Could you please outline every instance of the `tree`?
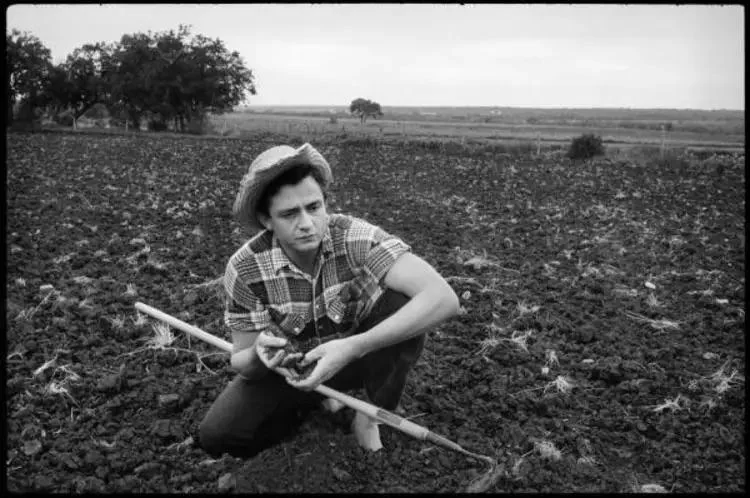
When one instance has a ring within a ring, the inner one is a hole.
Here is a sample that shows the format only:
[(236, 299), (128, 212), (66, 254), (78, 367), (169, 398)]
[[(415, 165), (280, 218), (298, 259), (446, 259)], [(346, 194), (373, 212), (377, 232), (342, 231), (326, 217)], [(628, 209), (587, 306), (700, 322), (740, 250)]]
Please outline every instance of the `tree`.
[(174, 122), (175, 128), (185, 132), (185, 123), (197, 120), (200, 124), (208, 112), (221, 114), (230, 111), (250, 94), (256, 93), (252, 71), (246, 67), (238, 52), (229, 52), (221, 40), (191, 35), (189, 26), (180, 25), (177, 32), (126, 34), (115, 44), (96, 43), (84, 45), (69, 55), (64, 63), (54, 66), (50, 63), (50, 52), (33, 36), (15, 30), (6, 36), (6, 55), (9, 122), (15, 102), (20, 98), (39, 106), (45, 105), (54, 112), (69, 110), (75, 120), (97, 104), (104, 104), (111, 116), (133, 124), (137, 129), (145, 116), (153, 128), (166, 128), (168, 122)]
[(112, 109), (116, 112), (124, 112), (137, 127), (142, 117), (149, 115), (152, 127), (161, 127), (172, 119), (176, 127), (185, 132), (185, 123), (195, 120), (201, 122), (207, 112), (220, 113), (231, 111), (233, 107), (245, 100), (246, 93), (256, 94), (252, 71), (245, 67), (243, 60), (236, 51), (230, 53), (219, 39), (213, 40), (201, 35), (190, 37), (189, 27), (180, 25), (177, 32), (124, 35), (112, 57)]
[(8, 124), (13, 123), (13, 110), (18, 101), (27, 104), (32, 110), (41, 104), (40, 98), (44, 93), (48, 80), (51, 67), (51, 53), (38, 38), (28, 33), (13, 29), (6, 37), (6, 70), (7, 108)]
[(65, 62), (52, 68), (45, 91), (46, 99), (49, 107), (56, 113), (62, 110), (71, 109), (74, 127), (77, 119), (97, 104), (107, 104), (111, 99), (111, 86), (110, 75), (111, 71), (113, 46), (102, 43), (87, 44), (75, 49), (72, 54), (68, 56)]
[(370, 117), (376, 118), (383, 115), (380, 104), (376, 102), (361, 98), (357, 98), (351, 102), (349, 110), (353, 114), (359, 117), (361, 125), (365, 123), (367, 118)]
[(123, 35), (113, 51), (109, 78), (111, 97), (109, 104), (109, 109), (111, 114), (122, 118), (133, 125), (135, 129), (139, 129), (143, 115), (149, 108), (155, 106), (151, 94), (151, 83), (157, 70), (155, 66), (158, 55), (155, 50), (150, 36), (142, 33), (130, 35)]

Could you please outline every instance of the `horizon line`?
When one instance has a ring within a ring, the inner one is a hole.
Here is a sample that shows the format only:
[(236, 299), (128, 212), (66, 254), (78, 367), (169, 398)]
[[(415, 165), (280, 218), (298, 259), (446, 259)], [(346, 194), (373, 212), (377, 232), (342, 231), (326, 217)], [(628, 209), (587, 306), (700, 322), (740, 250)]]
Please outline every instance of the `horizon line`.
[[(425, 105), (414, 104), (410, 105), (382, 105), (383, 108), (477, 108), (500, 109), (554, 110), (566, 110), (570, 109), (581, 110), (630, 110), (647, 111), (651, 110), (662, 111), (700, 111), (711, 112), (716, 111), (745, 112), (745, 108), (709, 108), (687, 107), (637, 107), (613, 106), (540, 106), (478, 105), (455, 105), (451, 104), (437, 105)], [(236, 107), (319, 107), (324, 108), (337, 107), (348, 108), (347, 104), (241, 104)]]

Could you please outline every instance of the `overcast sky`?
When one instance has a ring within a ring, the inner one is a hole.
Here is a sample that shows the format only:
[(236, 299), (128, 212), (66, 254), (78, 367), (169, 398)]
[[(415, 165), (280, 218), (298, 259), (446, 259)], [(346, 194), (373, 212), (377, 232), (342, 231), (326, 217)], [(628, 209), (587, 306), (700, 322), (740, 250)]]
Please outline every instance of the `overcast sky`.
[(248, 99), (251, 105), (346, 105), (357, 97), (369, 98), (387, 106), (627, 107), (646, 108), (744, 109), (744, 12), (742, 6), (596, 5), (534, 5), (344, 4), (311, 5), (124, 4), (120, 5), (13, 5), (7, 11), (7, 28), (31, 32), (49, 48), (56, 63), (85, 43), (118, 41), (124, 33), (176, 31), (179, 24), (192, 25), (192, 33), (221, 39), (230, 51), (238, 51), (255, 76), (258, 94)]

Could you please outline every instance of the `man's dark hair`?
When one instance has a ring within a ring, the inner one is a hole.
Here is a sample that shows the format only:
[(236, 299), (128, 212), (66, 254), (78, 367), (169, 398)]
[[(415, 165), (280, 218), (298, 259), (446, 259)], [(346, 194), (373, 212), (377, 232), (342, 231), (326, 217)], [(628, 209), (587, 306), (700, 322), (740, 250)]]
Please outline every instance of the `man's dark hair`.
[(281, 188), (286, 185), (297, 185), (307, 177), (312, 176), (320, 186), (324, 196), (324, 200), (327, 199), (327, 192), (324, 183), (324, 179), (317, 169), (308, 164), (296, 165), (273, 179), (264, 190), (259, 199), (256, 206), (256, 211), (262, 215), (269, 216), (270, 199), (278, 193)]

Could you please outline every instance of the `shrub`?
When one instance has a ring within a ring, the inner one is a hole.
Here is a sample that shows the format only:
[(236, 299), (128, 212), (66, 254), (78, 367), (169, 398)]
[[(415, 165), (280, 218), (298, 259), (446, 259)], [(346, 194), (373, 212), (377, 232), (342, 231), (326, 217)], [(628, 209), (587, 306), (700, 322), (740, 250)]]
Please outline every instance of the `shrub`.
[(35, 131), (41, 129), (41, 111), (27, 100), (23, 100), (18, 107), (15, 117), (12, 123), (12, 129), (16, 131)]
[(568, 153), (568, 157), (575, 160), (578, 159), (586, 160), (598, 156), (604, 155), (604, 148), (601, 137), (593, 134), (584, 134), (572, 140)]
[(365, 147), (363, 148), (374, 147), (378, 147), (379, 143), (377, 139), (368, 136), (366, 137), (359, 137), (350, 138), (346, 139), (343, 143), (350, 146)]
[(447, 155), (451, 155), (458, 156), (467, 153), (467, 148), (460, 143), (453, 141), (446, 141), (442, 146), (443, 152)]
[(534, 154), (536, 150), (536, 146), (533, 142), (526, 140), (527, 141), (522, 141), (512, 146), (510, 151), (513, 155), (518, 156), (525, 156)]
[(109, 118), (109, 123), (111, 127), (124, 128), (125, 126), (125, 119), (119, 118)]
[(194, 117), (187, 122), (185, 127), (185, 131), (187, 134), (198, 135), (218, 135), (219, 132), (211, 121), (207, 118)]
[(662, 168), (675, 170), (679, 172), (684, 171), (691, 166), (687, 156), (683, 150), (676, 149), (670, 149), (659, 155), (659, 157), (647, 162), (647, 166), (656, 166)]
[(67, 110), (53, 116), (53, 121), (60, 125), (69, 127), (73, 127), (73, 120), (74, 120), (72, 112)]
[(103, 119), (109, 117), (109, 113), (105, 105), (101, 103), (97, 103), (82, 116), (92, 119)]
[(168, 125), (166, 122), (159, 120), (150, 120), (148, 124), (149, 128), (150, 131), (154, 131), (158, 132), (165, 131), (168, 129)]
[(499, 155), (508, 153), (508, 148), (505, 144), (501, 143), (494, 143), (490, 144), (484, 145), (482, 149), (485, 154), (492, 155)]

